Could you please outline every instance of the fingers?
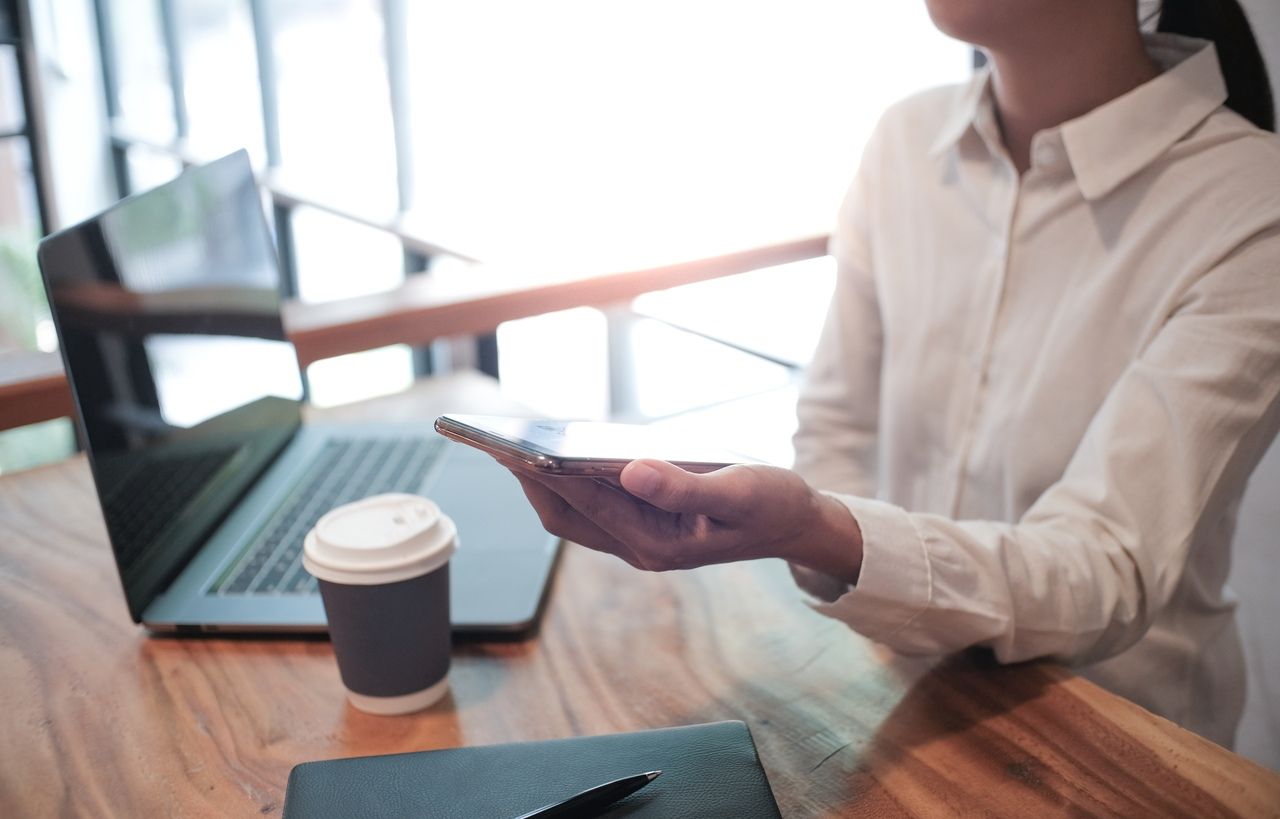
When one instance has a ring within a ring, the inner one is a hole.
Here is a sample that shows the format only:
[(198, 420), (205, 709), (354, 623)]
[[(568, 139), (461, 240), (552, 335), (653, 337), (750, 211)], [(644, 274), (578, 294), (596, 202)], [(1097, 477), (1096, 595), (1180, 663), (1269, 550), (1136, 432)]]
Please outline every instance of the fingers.
[(642, 460), (629, 464), (620, 477), (621, 489), (611, 482), (573, 477), (551, 476), (514, 464), (506, 464), (518, 476), (545, 527), (552, 533), (619, 556), (636, 566), (653, 570), (679, 569), (743, 557), (743, 545), (754, 541), (751, 529), (752, 493), (761, 480), (747, 467), (729, 467), (703, 476), (660, 461)]
[(716, 551), (709, 537), (715, 527), (707, 516), (668, 512), (636, 498), (624, 490), (602, 482), (563, 477), (534, 476), (533, 480), (541, 482), (551, 491), (558, 495), (584, 518), (592, 523), (615, 541), (629, 548), (643, 568), (656, 571), (691, 568), (706, 563)]
[(644, 568), (632, 548), (603, 530), (581, 514), (563, 498), (543, 483), (524, 473), (512, 470), (542, 523), (549, 533), (583, 546), (615, 555), (636, 568)]
[(735, 465), (706, 474), (693, 474), (666, 462), (644, 459), (629, 463), (620, 474), (619, 486), (609, 481), (546, 475), (510, 464), (548, 531), (590, 547), (614, 554), (637, 567), (656, 571), (691, 568), (705, 564), (783, 555), (813, 525), (815, 492), (791, 470), (759, 465)]
[[(703, 549), (691, 548), (692, 538), (702, 533), (691, 531), (695, 526), (706, 522), (705, 518), (666, 512), (637, 499), (609, 483), (573, 477), (560, 477), (524, 473), (517, 476), (557, 497), (558, 501), (543, 500), (548, 506), (547, 510), (561, 527), (571, 527), (574, 532), (585, 532), (594, 539), (585, 545), (607, 544), (596, 548), (616, 554), (639, 568), (656, 571), (690, 568), (706, 562)], [(559, 508), (556, 503), (566, 504), (568, 509)]]
[(747, 494), (744, 473), (729, 467), (708, 474), (695, 474), (666, 462), (648, 459), (629, 462), (620, 475), (621, 486), (630, 493), (659, 508), (672, 512), (699, 513), (722, 519), (736, 517), (741, 514)]

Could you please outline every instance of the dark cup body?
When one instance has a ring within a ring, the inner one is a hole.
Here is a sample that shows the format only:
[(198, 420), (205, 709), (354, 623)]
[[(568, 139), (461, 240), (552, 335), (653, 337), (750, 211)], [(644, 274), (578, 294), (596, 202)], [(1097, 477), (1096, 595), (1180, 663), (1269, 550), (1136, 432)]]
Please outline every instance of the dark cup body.
[(349, 690), (366, 696), (391, 697), (414, 693), (442, 680), (449, 670), (451, 644), (448, 563), (431, 572), (408, 580), (378, 585), (344, 584), (320, 580), (319, 585), (341, 678)]

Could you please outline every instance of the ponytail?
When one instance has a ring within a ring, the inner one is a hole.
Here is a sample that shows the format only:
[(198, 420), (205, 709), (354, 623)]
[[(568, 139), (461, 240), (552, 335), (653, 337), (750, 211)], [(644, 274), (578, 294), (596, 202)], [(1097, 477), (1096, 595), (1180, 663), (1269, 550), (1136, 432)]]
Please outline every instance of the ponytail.
[(1237, 0), (1163, 0), (1157, 27), (1158, 31), (1184, 35), (1210, 40), (1215, 43), (1220, 66), (1228, 91), (1226, 106), (1264, 130), (1275, 131), (1273, 99), (1264, 61), (1247, 19)]

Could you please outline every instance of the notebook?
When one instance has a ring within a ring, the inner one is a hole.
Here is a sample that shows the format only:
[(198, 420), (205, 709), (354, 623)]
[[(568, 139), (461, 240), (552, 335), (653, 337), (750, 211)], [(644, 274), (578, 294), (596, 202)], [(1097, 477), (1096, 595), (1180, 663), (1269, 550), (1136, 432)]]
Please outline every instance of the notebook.
[(652, 783), (618, 802), (602, 816), (758, 819), (781, 817), (747, 725), (739, 720), (580, 738), (496, 745), (303, 763), (294, 768), (289, 777), (283, 814), (285, 819), (327, 819), (341, 817), (494, 817), (513, 817), (611, 780), (656, 769), (664, 772)]

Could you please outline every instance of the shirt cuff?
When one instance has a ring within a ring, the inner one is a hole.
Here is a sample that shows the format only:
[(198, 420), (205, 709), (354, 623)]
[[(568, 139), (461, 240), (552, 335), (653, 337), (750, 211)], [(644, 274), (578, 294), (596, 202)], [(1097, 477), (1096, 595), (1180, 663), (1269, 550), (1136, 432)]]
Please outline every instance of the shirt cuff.
[(898, 632), (910, 625), (931, 603), (932, 579), (926, 544), (910, 515), (899, 506), (860, 497), (827, 493), (848, 507), (861, 529), (863, 544), (863, 559), (857, 584), (832, 599), (830, 586), (817, 586), (811, 578), (797, 576), (797, 581), (804, 589), (829, 602), (810, 602), (816, 611), (844, 622), (856, 631), (877, 642), (887, 642)]

